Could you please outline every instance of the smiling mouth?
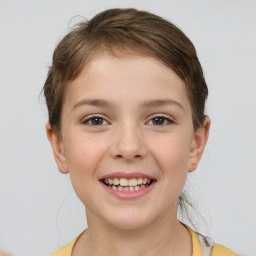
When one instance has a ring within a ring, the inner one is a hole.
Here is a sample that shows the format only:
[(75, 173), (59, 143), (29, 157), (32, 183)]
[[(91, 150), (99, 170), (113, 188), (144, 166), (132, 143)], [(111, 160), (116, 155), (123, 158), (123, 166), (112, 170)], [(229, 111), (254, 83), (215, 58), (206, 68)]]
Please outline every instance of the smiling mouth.
[(130, 179), (122, 178), (108, 178), (101, 180), (103, 184), (115, 190), (124, 191), (128, 191), (132, 192), (134, 191), (138, 191), (151, 185), (152, 184), (154, 180), (152, 179), (146, 178), (142, 178), (142, 177), (140, 178), (134, 178)]

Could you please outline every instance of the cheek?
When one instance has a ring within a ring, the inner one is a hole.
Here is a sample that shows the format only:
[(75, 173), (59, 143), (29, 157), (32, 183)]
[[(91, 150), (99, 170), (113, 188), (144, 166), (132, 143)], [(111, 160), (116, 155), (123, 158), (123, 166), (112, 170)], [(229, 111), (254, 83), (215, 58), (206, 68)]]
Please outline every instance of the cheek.
[(179, 171), (187, 172), (187, 165), (189, 156), (190, 146), (190, 139), (182, 134), (180, 136), (176, 135), (171, 136), (168, 138), (163, 139), (160, 143), (159, 147), (154, 149), (156, 157), (158, 160), (158, 162), (161, 166), (163, 171), (163, 175), (168, 175), (169, 173), (176, 172), (181, 172)]
[(68, 165), (70, 173), (75, 172), (75, 173), (80, 172), (85, 173), (83, 174), (89, 173), (94, 171), (99, 161), (99, 160), (102, 156), (103, 152), (105, 151), (104, 144), (103, 142), (99, 143), (95, 137), (89, 136), (80, 136), (78, 133), (76, 136), (72, 136), (72, 139), (69, 140), (66, 146), (67, 150), (66, 152), (67, 160)]
[(165, 185), (165, 189), (167, 186), (166, 192), (170, 194), (168, 195), (171, 196), (176, 195), (175, 198), (181, 192), (183, 188), (187, 178), (188, 169), (187, 156), (184, 152), (180, 152), (177, 150), (172, 150), (174, 151), (169, 151), (170, 154), (165, 156), (163, 163), (162, 170), (163, 181)]
[(182, 190), (186, 181), (188, 170), (188, 164), (190, 145), (190, 137), (186, 136), (184, 132), (181, 134), (175, 134), (169, 136), (169, 137), (159, 141), (159, 147), (155, 147), (154, 151), (154, 155), (157, 162), (161, 171), (160, 176), (161, 174), (161, 182), (163, 182), (165, 191), (168, 197), (177, 196)]
[(105, 152), (104, 143), (98, 143), (94, 136), (93, 140), (90, 136), (83, 137), (78, 135), (72, 137), (72, 140), (67, 141), (66, 147), (67, 149), (66, 153), (68, 169), (69, 171), (72, 184), (78, 196), (84, 203), (90, 198), (93, 191), (93, 187), (98, 181), (97, 174), (96, 170)]

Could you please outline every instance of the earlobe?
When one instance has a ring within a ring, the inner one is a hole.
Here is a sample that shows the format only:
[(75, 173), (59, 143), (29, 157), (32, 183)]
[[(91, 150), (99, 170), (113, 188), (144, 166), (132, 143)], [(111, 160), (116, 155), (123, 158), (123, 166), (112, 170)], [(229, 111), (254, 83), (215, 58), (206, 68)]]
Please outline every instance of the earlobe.
[(204, 121), (203, 127), (200, 128), (195, 132), (193, 140), (191, 144), (191, 148), (189, 156), (188, 170), (189, 172), (193, 172), (197, 167), (202, 156), (208, 139), (210, 127), (210, 122), (211, 124), (209, 117), (206, 117)]
[(58, 168), (61, 173), (66, 174), (69, 172), (67, 166), (67, 162), (66, 155), (64, 150), (62, 141), (59, 135), (55, 133), (52, 129), (51, 125), (48, 123), (47, 122), (46, 128), (47, 136), (50, 143), (51, 144), (55, 160), (57, 164)]

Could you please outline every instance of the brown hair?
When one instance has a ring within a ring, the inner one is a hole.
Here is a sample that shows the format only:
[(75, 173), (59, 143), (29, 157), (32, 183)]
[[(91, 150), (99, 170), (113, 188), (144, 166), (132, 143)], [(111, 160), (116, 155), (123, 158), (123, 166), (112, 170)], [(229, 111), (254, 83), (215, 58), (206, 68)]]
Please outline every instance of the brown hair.
[(192, 110), (193, 121), (194, 129), (201, 127), (205, 118), (205, 102), (208, 94), (208, 90), (200, 63), (197, 57), (196, 51), (192, 43), (182, 31), (173, 24), (158, 16), (144, 11), (139, 11), (135, 9), (109, 9), (98, 14), (90, 20), (79, 23), (63, 38), (57, 46), (53, 54), (52, 65), (49, 69), (48, 75), (43, 89), (47, 104), (49, 115), (49, 122), (53, 130), (57, 133), (60, 129), (60, 125), (61, 111), (66, 88), (68, 83), (76, 79), (86, 64), (97, 54), (103, 51), (107, 51), (114, 55), (120, 52), (136, 53), (156, 58), (170, 68), (172, 68), (185, 83)]

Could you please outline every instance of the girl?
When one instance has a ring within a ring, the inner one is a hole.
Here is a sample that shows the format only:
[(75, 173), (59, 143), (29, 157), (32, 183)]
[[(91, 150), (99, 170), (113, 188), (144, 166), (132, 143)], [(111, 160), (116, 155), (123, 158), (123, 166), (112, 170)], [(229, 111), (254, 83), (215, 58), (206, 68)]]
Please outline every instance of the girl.
[(204, 255), (235, 255), (232, 251), (196, 233), (177, 219), (177, 207), (185, 201), (182, 192), (188, 173), (195, 170), (203, 153), (209, 133), (210, 120), (204, 113), (208, 90), (194, 46), (182, 31), (167, 21), (153, 14), (133, 9), (111, 9), (98, 14), (91, 20), (80, 23), (67, 35), (62, 40), (55, 50), (44, 89), (49, 115), (49, 122), (46, 127), (47, 135), (52, 147), (57, 166), (61, 173), (69, 173), (75, 192), (86, 207), (88, 229), (67, 246), (52, 254), (52, 256), (64, 255), (68, 256), (97, 255), (171, 255), (179, 256)]

